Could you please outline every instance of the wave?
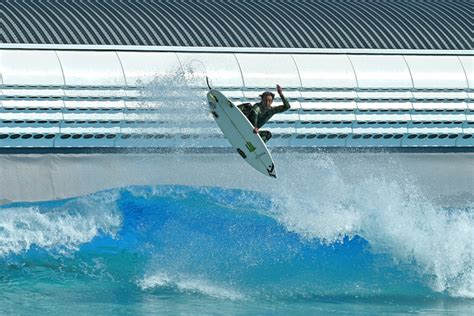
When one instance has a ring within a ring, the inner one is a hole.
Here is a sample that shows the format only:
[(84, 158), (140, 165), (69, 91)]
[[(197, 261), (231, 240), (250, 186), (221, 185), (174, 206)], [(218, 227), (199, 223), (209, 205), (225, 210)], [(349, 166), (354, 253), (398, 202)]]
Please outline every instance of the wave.
[(273, 194), (208, 187), (162, 186), (139, 186), (101, 192), (78, 198), (51, 202), (12, 204), (0, 206), (0, 261), (21, 265), (26, 260), (40, 263), (50, 256), (71, 259), (62, 261), (61, 269), (82, 270), (87, 275), (100, 263), (100, 276), (111, 274), (113, 279), (127, 280), (143, 291), (173, 291), (177, 293), (205, 295), (216, 298), (239, 300), (255, 297), (282, 298), (324, 296), (424, 296), (443, 295), (474, 298), (474, 248), (471, 240), (474, 233), (474, 215), (472, 206), (448, 208), (435, 205), (408, 183), (397, 181), (386, 181), (378, 177), (364, 179), (363, 188), (372, 192), (370, 196), (359, 196), (358, 189), (328, 174), (323, 185), (315, 183), (292, 191), (290, 184), (280, 182)]
[(1, 217), (0, 222), (0, 258), (8, 255), (24, 253), (34, 247), (40, 248), (63, 255), (77, 251), (82, 244), (89, 242), (98, 235), (104, 234), (114, 237), (120, 228), (121, 220), (121, 215), (115, 204), (118, 196), (116, 191), (105, 194), (97, 194), (74, 199), (36, 204), (32, 203), (20, 203), (0, 208)]
[[(474, 244), (471, 239), (474, 234), (474, 201), (468, 199), (466, 204), (453, 206), (441, 204), (439, 199), (424, 192), (410, 175), (402, 171), (398, 162), (387, 157), (382, 169), (366, 163), (360, 165), (360, 170), (352, 172), (338, 170), (332, 159), (319, 158), (320, 162), (313, 162), (314, 167), (333, 171), (325, 173), (325, 178), (320, 181), (305, 181), (305, 175), (294, 174), (294, 179), (302, 179), (295, 190), (284, 196), (278, 195), (272, 198), (276, 209), (273, 214), (288, 230), (293, 231), (304, 238), (320, 240), (328, 244), (342, 241), (348, 237), (359, 236), (368, 242), (371, 253), (389, 254), (394, 264), (409, 264), (412, 270), (425, 277), (425, 282), (436, 292), (447, 292), (454, 296), (474, 298)], [(286, 187), (295, 187), (290, 182)], [(353, 179), (348, 181), (348, 175)]]
[(161, 273), (156, 274), (148, 275), (138, 282), (138, 285), (144, 290), (157, 289), (163, 289), (170, 288), (177, 291), (187, 293), (196, 293), (220, 299), (242, 300), (246, 297), (239, 292), (209, 283), (209, 281), (197, 279), (193, 276), (171, 276)]

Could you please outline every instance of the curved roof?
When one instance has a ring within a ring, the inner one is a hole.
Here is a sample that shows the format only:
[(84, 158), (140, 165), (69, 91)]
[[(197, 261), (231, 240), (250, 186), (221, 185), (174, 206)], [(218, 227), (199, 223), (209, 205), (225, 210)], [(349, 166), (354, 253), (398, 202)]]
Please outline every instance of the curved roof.
[(3, 30), (0, 34), (2, 43), (29, 44), (75, 44), (216, 47), (334, 48), (385, 49), (424, 49), (463, 50), (472, 49), (471, 0), (251, 0), (4, 0), (0, 5), (4, 11)]

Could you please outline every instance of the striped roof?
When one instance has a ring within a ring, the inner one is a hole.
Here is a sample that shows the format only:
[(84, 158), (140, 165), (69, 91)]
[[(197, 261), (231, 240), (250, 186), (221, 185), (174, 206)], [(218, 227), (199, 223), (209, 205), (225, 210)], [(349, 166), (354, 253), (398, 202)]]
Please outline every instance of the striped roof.
[(27, 44), (69, 44), (213, 47), (251, 47), (296, 48), (420, 49), (465, 50), (472, 49), (472, 3), (468, 0), (283, 0), (3, 0), (0, 4), (4, 17), (0, 38), (2, 43)]

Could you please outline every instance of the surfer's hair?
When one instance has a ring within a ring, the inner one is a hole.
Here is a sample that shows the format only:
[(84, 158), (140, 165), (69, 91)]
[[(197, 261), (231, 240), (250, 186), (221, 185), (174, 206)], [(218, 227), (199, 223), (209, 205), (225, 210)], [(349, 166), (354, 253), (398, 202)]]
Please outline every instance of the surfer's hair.
[(270, 95), (272, 98), (273, 99), (275, 98), (275, 94), (271, 92), (267, 91), (265, 92), (260, 95), (261, 99), (263, 99), (267, 96)]

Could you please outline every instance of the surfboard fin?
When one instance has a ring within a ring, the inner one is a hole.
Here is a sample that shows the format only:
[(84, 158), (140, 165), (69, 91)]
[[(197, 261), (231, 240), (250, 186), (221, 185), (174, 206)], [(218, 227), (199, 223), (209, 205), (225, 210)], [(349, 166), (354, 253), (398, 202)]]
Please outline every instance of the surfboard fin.
[(275, 171), (274, 164), (271, 165), (271, 167), (270, 165), (268, 169), (267, 167), (267, 171), (269, 175), (270, 176), (274, 178), (278, 178), (277, 177), (274, 171)]

